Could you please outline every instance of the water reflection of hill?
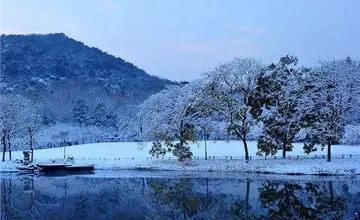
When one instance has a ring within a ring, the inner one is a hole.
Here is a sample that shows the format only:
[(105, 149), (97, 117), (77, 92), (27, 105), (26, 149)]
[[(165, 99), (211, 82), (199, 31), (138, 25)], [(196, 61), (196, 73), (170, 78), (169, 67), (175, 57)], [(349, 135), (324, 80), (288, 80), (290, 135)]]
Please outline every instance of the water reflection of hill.
[(38, 177), (25, 176), (21, 177), (1, 178), (1, 207), (2, 219), (248, 219), (265, 218), (292, 219), (296, 218), (309, 219), (332, 219), (353, 217), (354, 213), (360, 210), (360, 181), (356, 180), (327, 181), (273, 180), (230, 178), (106, 178), (82, 177), (78, 176), (56, 177)]

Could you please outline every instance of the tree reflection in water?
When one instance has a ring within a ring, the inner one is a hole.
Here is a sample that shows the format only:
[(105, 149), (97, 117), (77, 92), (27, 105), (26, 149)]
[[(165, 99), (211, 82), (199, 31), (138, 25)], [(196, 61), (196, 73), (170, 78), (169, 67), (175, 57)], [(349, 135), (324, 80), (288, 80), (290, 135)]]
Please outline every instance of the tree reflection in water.
[[(164, 181), (160, 180), (152, 182), (151, 187), (154, 191), (153, 196), (153, 200), (157, 205), (158, 211), (165, 216), (174, 219), (253, 219), (260, 218), (255, 215), (249, 202), (251, 181), (246, 179), (246, 186), (245, 195), (237, 195), (235, 199), (231, 196), (224, 194), (217, 194), (210, 195), (209, 190), (209, 179), (205, 178), (206, 193), (199, 193), (196, 189), (194, 182), (199, 182), (199, 180), (187, 179), (173, 180)], [(237, 197), (245, 198), (244, 200)], [(233, 191), (237, 191), (236, 187)]]
[(303, 186), (299, 184), (287, 183), (281, 184), (278, 182), (272, 182), (268, 181), (259, 188), (261, 205), (268, 210), (266, 218), (289, 219), (342, 219), (345, 209), (345, 199), (339, 196), (334, 196), (333, 182), (328, 182), (328, 187), (324, 184), (315, 185), (315, 184), (308, 182)]
[[(156, 181), (151, 183), (151, 187), (154, 191), (153, 197), (153, 201), (157, 204), (161, 204), (170, 207), (165, 211), (167, 212), (161, 211), (161, 213), (169, 217), (187, 219), (194, 216), (202, 210), (209, 208), (209, 204), (211, 204), (211, 202), (207, 196), (196, 193), (193, 190), (193, 182), (189, 179), (181, 179), (176, 183), (167, 182), (161, 181)], [(157, 208), (161, 208), (158, 205)]]
[(1, 219), (114, 219), (280, 219), (335, 219), (354, 218), (354, 213), (360, 210), (360, 185), (358, 180), (353, 181), (333, 182), (317, 181), (313, 182), (303, 181), (278, 181), (241, 179), (187, 178), (112, 178), (66, 177), (41, 177), (24, 176), (12, 178), (1, 178)]
[(246, 219), (244, 220), (251, 219), (259, 219), (260, 217), (256, 215), (253, 211), (251, 206), (249, 202), (250, 192), (251, 181), (249, 180), (250, 179), (246, 180), (246, 193), (245, 200), (234, 201), (231, 205), (231, 209), (232, 213), (236, 219)]
[(53, 208), (58, 205), (56, 202), (51, 201), (48, 197), (44, 196), (37, 198), (33, 178), (24, 177), (26, 178), (21, 179), (23, 183), (23, 189), (21, 190), (17, 185), (13, 185), (13, 182), (17, 183), (18, 182), (10, 178), (6, 179), (1, 178), (1, 219), (36, 219), (40, 218), (42, 212)]

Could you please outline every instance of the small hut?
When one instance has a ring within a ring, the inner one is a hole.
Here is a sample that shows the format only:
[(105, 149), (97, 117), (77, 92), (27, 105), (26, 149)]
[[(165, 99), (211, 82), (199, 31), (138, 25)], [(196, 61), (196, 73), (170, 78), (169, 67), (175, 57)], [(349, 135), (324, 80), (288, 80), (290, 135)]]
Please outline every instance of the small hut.
[(31, 151), (23, 151), (24, 159), (23, 160), (23, 164), (26, 165), (30, 164), (31, 160), (30, 159), (31, 155)]

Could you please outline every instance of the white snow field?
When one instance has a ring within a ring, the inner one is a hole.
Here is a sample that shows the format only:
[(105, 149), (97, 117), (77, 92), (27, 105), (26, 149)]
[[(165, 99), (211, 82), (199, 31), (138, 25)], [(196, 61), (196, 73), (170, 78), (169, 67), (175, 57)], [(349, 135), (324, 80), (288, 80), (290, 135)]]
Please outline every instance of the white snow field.
[[(338, 145), (333, 145), (332, 150), (333, 158), (332, 162), (328, 162), (322, 157), (326, 155), (326, 149), (317, 151), (307, 155), (302, 151), (303, 144), (299, 143), (295, 144), (293, 151), (286, 153), (291, 159), (280, 159), (282, 152), (280, 151), (275, 155), (276, 159), (270, 157), (256, 156), (257, 149), (256, 142), (248, 142), (251, 159), (249, 163), (245, 163), (243, 146), (241, 141), (233, 141), (229, 142), (221, 141), (207, 141), (207, 150), (210, 160), (204, 160), (205, 149), (205, 142), (191, 144), (191, 149), (194, 155), (194, 159), (184, 162), (179, 162), (171, 155), (167, 155), (158, 159), (151, 156), (148, 152), (151, 147), (151, 143), (140, 144), (132, 142), (110, 143), (100, 143), (71, 146), (66, 147), (66, 157), (70, 156), (74, 157), (77, 164), (95, 164), (97, 169), (115, 169), (158, 170), (189, 171), (224, 171), (266, 173), (293, 174), (327, 174), (331, 175), (360, 174), (360, 146)], [(35, 163), (48, 163), (54, 160), (64, 157), (64, 148), (36, 149), (34, 155)], [(17, 164), (8, 161), (0, 163), (1, 166), (0, 171), (14, 171)], [(14, 151), (12, 154), (12, 159), (22, 159), (23, 156), (22, 151)]]

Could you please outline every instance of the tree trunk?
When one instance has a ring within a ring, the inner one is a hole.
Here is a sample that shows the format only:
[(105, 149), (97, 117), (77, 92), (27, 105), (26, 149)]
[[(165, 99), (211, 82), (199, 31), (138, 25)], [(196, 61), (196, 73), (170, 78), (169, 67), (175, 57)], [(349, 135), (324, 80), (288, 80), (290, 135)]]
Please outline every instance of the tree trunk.
[(63, 141), (63, 147), (64, 159), (66, 159), (66, 151), (65, 138)]
[(331, 144), (332, 143), (328, 142), (328, 148), (327, 157), (327, 161), (330, 162), (331, 160)]
[(206, 136), (205, 139), (205, 160), (209, 159), (208, 158), (207, 153), (207, 144), (206, 139), (207, 141), (207, 135), (204, 136)]
[(11, 147), (10, 134), (7, 135), (8, 143), (9, 157), (10, 162), (12, 160)]
[(248, 148), (247, 144), (246, 137), (244, 137), (243, 141), (245, 153), (245, 157), (246, 163), (249, 162), (249, 155)]
[[(183, 128), (184, 130), (183, 125), (183, 120), (181, 120), (180, 123), (180, 137), (179, 139), (181, 140), (179, 140), (181, 151), (183, 150), (183, 146), (184, 142), (183, 144), (184, 131)], [(182, 152), (178, 152), (180, 153), (179, 158), (180, 161), (183, 161), (184, 158), (180, 155), (182, 155)]]
[(34, 153), (33, 144), (33, 135), (30, 127), (29, 129), (29, 135), (30, 139), (29, 142), (30, 146), (31, 156), (30, 162), (33, 162), (33, 151)]
[(4, 163), (5, 159), (6, 145), (6, 141), (5, 134), (2, 138), (3, 151), (2, 160)]
[(286, 152), (287, 140), (287, 136), (285, 136), (283, 142), (283, 147), (282, 158), (285, 159), (286, 159)]
[[(247, 130), (246, 132), (247, 124), (247, 112), (246, 109), (243, 113), (242, 128), (242, 139), (244, 146), (245, 153), (245, 157), (246, 163), (249, 162), (249, 155), (247, 143)], [(245, 98), (245, 104), (247, 100)]]

